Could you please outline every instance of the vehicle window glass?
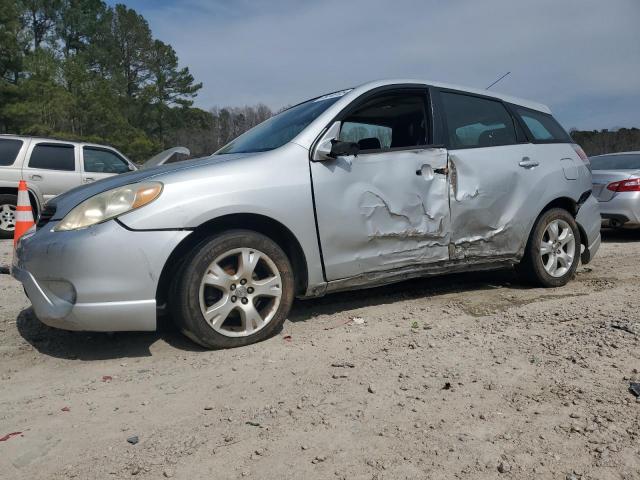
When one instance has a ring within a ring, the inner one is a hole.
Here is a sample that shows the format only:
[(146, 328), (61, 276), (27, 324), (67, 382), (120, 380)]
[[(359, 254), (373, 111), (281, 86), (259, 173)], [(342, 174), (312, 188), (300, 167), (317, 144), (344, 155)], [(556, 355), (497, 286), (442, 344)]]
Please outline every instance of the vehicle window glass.
[(418, 93), (409, 94), (387, 93), (369, 100), (355, 111), (349, 114), (343, 121), (339, 139), (358, 143), (361, 150), (371, 150), (419, 146), (427, 144), (427, 127), (425, 111), (425, 96)]
[(344, 90), (313, 99), (290, 108), (268, 119), (237, 138), (218, 151), (216, 154), (249, 153), (273, 150), (287, 143), (300, 133), (314, 120), (350, 90)]
[(592, 157), (590, 158), (591, 168), (594, 170), (623, 170), (627, 169), (631, 170), (640, 170), (640, 154), (620, 154), (618, 155), (604, 155)]
[(517, 111), (531, 133), (534, 139), (540, 141), (555, 141), (566, 142), (570, 141), (570, 137), (566, 132), (551, 115), (536, 111), (517, 107)]
[(454, 149), (498, 146), (514, 144), (518, 143), (515, 126), (512, 117), (501, 102), (462, 94), (443, 92), (442, 99), (447, 126), (450, 148)]
[(18, 154), (23, 143), (21, 140), (11, 139), (0, 139), (0, 166), (7, 166), (12, 165), (15, 161)]
[(392, 139), (392, 128), (387, 126), (353, 122), (343, 122), (339, 140), (360, 143), (361, 149), (382, 148), (390, 148)]
[(71, 171), (75, 171), (75, 163), (74, 148), (72, 145), (58, 144), (38, 144), (33, 149), (29, 163), (29, 168), (36, 168), (54, 170)]
[(83, 147), (84, 169), (85, 172), (98, 173), (106, 173), (121, 174), (129, 171), (129, 167), (127, 163), (113, 152), (89, 147)]

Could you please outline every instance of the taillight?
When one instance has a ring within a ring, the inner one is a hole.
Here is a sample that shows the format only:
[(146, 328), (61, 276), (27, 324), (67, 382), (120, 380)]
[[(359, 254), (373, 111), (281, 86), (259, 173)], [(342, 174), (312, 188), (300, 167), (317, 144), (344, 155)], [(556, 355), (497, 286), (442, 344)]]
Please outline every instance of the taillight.
[(587, 168), (591, 171), (591, 165), (590, 161), (588, 157), (584, 151), (580, 146), (576, 144), (572, 144), (573, 149), (580, 158), (584, 163)]
[(614, 192), (619, 192), (640, 191), (640, 178), (634, 178), (621, 181), (613, 182), (607, 185), (607, 189)]
[(582, 148), (578, 145), (576, 144), (572, 144), (572, 146), (575, 151), (580, 158), (586, 163), (590, 163), (588, 158), (586, 154)]

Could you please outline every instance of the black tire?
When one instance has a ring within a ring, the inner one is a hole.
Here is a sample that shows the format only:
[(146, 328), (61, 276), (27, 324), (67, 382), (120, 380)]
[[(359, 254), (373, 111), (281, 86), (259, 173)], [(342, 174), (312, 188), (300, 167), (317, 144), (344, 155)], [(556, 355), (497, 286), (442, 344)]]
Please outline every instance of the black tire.
[[(279, 331), (290, 311), (295, 294), (294, 289), (294, 276), (290, 261), (281, 248), (269, 238), (259, 233), (248, 230), (232, 230), (210, 237), (201, 242), (189, 253), (181, 264), (172, 282), (168, 301), (171, 315), (178, 328), (189, 338), (205, 348), (214, 349), (232, 348), (243, 346), (264, 340)], [(280, 303), (271, 320), (263, 327), (252, 334), (240, 337), (230, 337), (216, 331), (205, 319), (200, 306), (200, 284), (205, 273), (214, 260), (228, 252), (241, 248), (255, 249), (267, 255), (277, 268), (281, 281), (281, 292)]]
[[(0, 194), (0, 215), (3, 214), (2, 210), (2, 206), (7, 205), (17, 206), (17, 195), (9, 194)], [(0, 222), (0, 239), (9, 239), (13, 238), (14, 234), (15, 222), (13, 228), (9, 230), (8, 228), (2, 226), (2, 222)]]
[[(519, 265), (517, 265), (516, 270), (521, 278), (528, 283), (547, 288), (554, 288), (566, 285), (574, 276), (580, 260), (581, 243), (580, 232), (573, 216), (567, 211), (561, 208), (553, 208), (541, 214), (536, 221), (529, 237), (525, 250), (525, 254)], [(568, 224), (572, 231), (575, 241), (575, 250), (573, 258), (573, 262), (568, 270), (562, 276), (556, 277), (552, 276), (545, 270), (541, 253), (541, 242), (548, 225), (555, 220), (562, 220)]]

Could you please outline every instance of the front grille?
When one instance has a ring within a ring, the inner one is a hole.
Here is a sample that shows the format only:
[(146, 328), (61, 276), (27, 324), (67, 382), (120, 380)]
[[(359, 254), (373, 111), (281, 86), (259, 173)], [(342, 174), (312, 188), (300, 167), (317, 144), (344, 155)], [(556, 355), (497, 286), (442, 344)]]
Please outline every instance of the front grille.
[(36, 225), (36, 229), (40, 229), (48, 223), (54, 215), (56, 211), (56, 207), (53, 205), (45, 205), (43, 209), (38, 218)]

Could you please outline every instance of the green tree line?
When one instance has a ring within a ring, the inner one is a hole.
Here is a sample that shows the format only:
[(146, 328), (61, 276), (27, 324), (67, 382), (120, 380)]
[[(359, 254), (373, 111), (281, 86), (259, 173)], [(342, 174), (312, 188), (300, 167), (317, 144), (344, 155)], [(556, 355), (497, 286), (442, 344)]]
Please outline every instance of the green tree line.
[(121, 4), (112, 7), (99, 0), (0, 0), (0, 132), (60, 137), (113, 144), (135, 160), (141, 160), (170, 145), (179, 129), (201, 130), (211, 126), (213, 116), (208, 112), (192, 107), (193, 99), (203, 84), (196, 83), (188, 68), (179, 68), (177, 55), (171, 46), (153, 37), (148, 23), (141, 15)]
[(571, 130), (571, 137), (580, 145), (589, 156), (611, 153), (630, 151), (640, 151), (640, 128), (621, 128), (616, 130), (609, 130), (605, 129), (601, 130), (585, 131)]

